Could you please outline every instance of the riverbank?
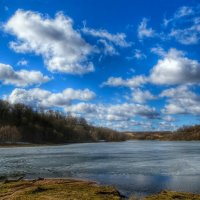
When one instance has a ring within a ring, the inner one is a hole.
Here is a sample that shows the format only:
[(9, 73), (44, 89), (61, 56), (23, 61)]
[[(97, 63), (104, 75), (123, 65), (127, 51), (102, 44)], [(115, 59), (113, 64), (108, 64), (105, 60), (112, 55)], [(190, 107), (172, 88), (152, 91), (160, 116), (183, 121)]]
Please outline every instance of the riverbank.
[[(8, 181), (0, 182), (0, 200), (14, 200), (18, 199), (23, 200), (38, 200), (42, 199), (49, 200), (74, 200), (78, 199), (83, 200), (125, 200), (126, 198), (121, 195), (114, 187), (110, 186), (105, 186), (99, 185), (95, 182), (82, 180), (66, 179), (40, 179), (36, 180), (28, 180)], [(200, 194), (194, 194), (181, 192), (167, 191), (160, 192), (161, 193), (145, 197), (144, 200), (175, 200), (173, 199), (180, 200), (187, 200), (191, 199), (196, 200), (200, 200)], [(132, 197), (128, 200), (135, 200), (138, 198)]]
[(30, 147), (45, 146), (50, 146), (46, 144), (47, 145), (43, 144), (33, 144), (29, 143), (31, 144), (28, 143), (26, 144), (0, 144), (0, 148), (8, 148), (23, 147)]
[(0, 144), (0, 148), (10, 148), (25, 147), (35, 147), (50, 146), (59, 146), (71, 144), (75, 144), (76, 143), (72, 143), (58, 144), (47, 144), (49, 143), (44, 144), (40, 144), (26, 143), (22, 144), (24, 143), (18, 143), (20, 144), (14, 143), (16, 144)]
[(50, 200), (73, 200), (77, 199), (84, 200), (121, 200), (124, 198), (120, 194), (114, 187), (108, 186), (101, 186), (96, 184), (95, 182), (79, 180), (69, 179), (46, 179), (42, 180), (28, 180), (10, 181), (0, 182), (0, 200), (13, 200), (17, 199), (24, 200), (37, 200), (41, 199)]
[(169, 191), (164, 191), (158, 194), (148, 196), (143, 199), (145, 200), (200, 200), (200, 195), (198, 194), (187, 193), (183, 192)]
[(33, 143), (16, 143), (10, 144), (8, 143), (0, 144), (0, 148), (10, 148), (14, 147), (12, 148), (21, 147), (35, 147), (50, 146), (60, 146), (73, 144), (94, 143), (99, 143), (97, 142), (92, 141), (88, 141), (86, 142), (79, 142), (63, 143), (58, 144), (52, 143), (45, 143), (41, 144)]

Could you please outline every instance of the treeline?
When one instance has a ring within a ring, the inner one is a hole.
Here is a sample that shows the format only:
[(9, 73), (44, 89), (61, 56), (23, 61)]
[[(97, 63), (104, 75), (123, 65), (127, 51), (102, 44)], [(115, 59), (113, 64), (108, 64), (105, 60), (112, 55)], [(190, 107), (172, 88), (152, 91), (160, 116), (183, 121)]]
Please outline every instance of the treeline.
[(200, 125), (195, 125), (193, 126), (185, 126), (179, 129), (172, 134), (171, 135), (171, 139), (174, 140), (200, 140)]
[[(200, 140), (200, 125), (196, 125), (192, 126), (184, 126), (175, 131), (171, 132), (170, 131), (152, 132), (141, 132), (129, 133), (131, 139), (140, 140), (158, 140), (181, 141), (181, 140), (183, 141)], [(128, 134), (127, 132), (126, 134)]]
[(95, 142), (103, 140), (106, 141), (123, 141), (128, 139), (128, 135), (107, 128), (101, 127), (96, 127), (89, 125), (85, 119), (76, 117), (69, 115), (65, 115), (59, 112), (50, 110), (48, 111), (39, 111), (32, 108), (28, 106), (21, 104), (11, 104), (6, 101), (0, 100), (0, 143), (9, 143), (24, 142), (41, 144), (48, 143), (64, 143), (87, 142)]

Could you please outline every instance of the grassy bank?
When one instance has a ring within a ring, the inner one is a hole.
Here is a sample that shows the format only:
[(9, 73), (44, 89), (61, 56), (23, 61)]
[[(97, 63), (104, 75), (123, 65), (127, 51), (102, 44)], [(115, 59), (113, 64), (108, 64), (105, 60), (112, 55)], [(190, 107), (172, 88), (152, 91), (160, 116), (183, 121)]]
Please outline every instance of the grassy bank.
[[(3, 200), (62, 200), (121, 200), (125, 199), (116, 189), (111, 186), (100, 186), (95, 183), (96, 182), (68, 179), (47, 179), (43, 180), (28, 180), (12, 181), (0, 182), (0, 199)], [(180, 192), (166, 191), (161, 192), (161, 193), (145, 197), (144, 200), (191, 200), (189, 199), (196, 200), (200, 200), (200, 195)], [(136, 198), (132, 197), (128, 200), (136, 200)]]
[(110, 200), (118, 200), (122, 199), (118, 191), (114, 188), (110, 186), (100, 186), (93, 182), (77, 180), (75, 180), (48, 179), (46, 180), (31, 181), (23, 180), (14, 182), (0, 183), (0, 199), (3, 200), (55, 200)]
[(144, 198), (144, 200), (200, 200), (200, 195), (198, 194), (187, 193), (183, 192), (168, 191), (164, 191), (158, 194), (152, 195)]

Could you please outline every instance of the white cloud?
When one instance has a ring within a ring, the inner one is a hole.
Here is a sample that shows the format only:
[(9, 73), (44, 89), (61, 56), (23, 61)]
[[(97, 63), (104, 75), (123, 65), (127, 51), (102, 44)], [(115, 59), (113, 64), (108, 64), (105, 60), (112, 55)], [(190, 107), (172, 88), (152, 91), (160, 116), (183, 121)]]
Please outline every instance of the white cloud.
[(194, 24), (190, 27), (189, 27), (182, 29), (172, 29), (169, 35), (169, 36), (174, 38), (180, 43), (186, 45), (198, 44), (200, 40), (200, 21), (198, 24)]
[(133, 88), (140, 87), (146, 83), (147, 82), (147, 78), (144, 76), (140, 75), (127, 79), (123, 79), (120, 77), (110, 77), (107, 81), (102, 84), (102, 86), (121, 87), (119, 86)]
[(132, 120), (132, 118), (136, 116), (140, 116), (152, 119), (159, 117), (157, 112), (154, 108), (150, 108), (149, 106), (137, 104), (130, 104), (126, 103), (113, 105), (105, 104), (97, 104), (77, 103), (79, 104), (70, 105), (65, 107), (65, 111), (68, 112), (72, 113), (72, 114), (85, 117), (87, 120), (91, 121), (95, 120), (102, 121), (106, 124), (106, 121), (117, 122), (119, 121), (124, 122)]
[(132, 94), (133, 100), (135, 102), (139, 103), (143, 103), (147, 101), (148, 100), (153, 100), (157, 98), (153, 95), (153, 93), (152, 95), (150, 91), (146, 90), (142, 91), (144, 90), (137, 89), (135, 90), (134, 90)]
[(162, 85), (184, 84), (195, 83), (200, 83), (200, 64), (198, 61), (187, 58), (182, 51), (179, 51), (175, 49), (170, 49), (168, 52), (162, 59), (158, 60), (158, 62), (153, 68), (150, 75), (150, 81), (155, 84)]
[(157, 129), (157, 131), (169, 131), (170, 130), (175, 131), (177, 129), (176, 125), (175, 125), (172, 123), (168, 121), (163, 121), (159, 122)]
[(146, 55), (144, 53), (143, 54), (141, 50), (137, 49), (135, 49), (134, 54), (134, 58), (135, 58), (139, 60), (146, 59)]
[(163, 91), (160, 96), (162, 97), (166, 97), (168, 102), (163, 110), (164, 113), (171, 114), (190, 114), (199, 115), (200, 113), (200, 96), (197, 95), (197, 94), (190, 90), (188, 86), (178, 86), (180, 87), (168, 89)]
[(190, 45), (199, 44), (200, 40), (200, 16), (199, 18), (200, 10), (200, 6), (198, 5), (197, 5), (193, 7), (183, 6), (178, 9), (171, 18), (166, 18), (166, 16), (163, 20), (163, 24), (165, 28), (161, 31), (157, 31), (150, 27), (148, 27), (148, 21), (150, 21), (146, 18), (143, 18), (141, 22), (138, 27), (137, 32), (138, 37), (141, 41), (145, 38), (151, 38), (156, 37), (162, 40), (163, 41), (168, 41), (173, 39), (179, 43), (186, 45)]
[(172, 23), (180, 19), (181, 18), (182, 18), (193, 15), (195, 14), (195, 10), (191, 7), (185, 6), (180, 7), (174, 14), (173, 17), (168, 19), (164, 18), (164, 25), (167, 26), (170, 24), (168, 23)]
[(72, 100), (82, 100), (87, 101), (92, 99), (95, 97), (95, 93), (89, 90), (90, 89), (79, 90), (75, 90), (71, 88), (68, 88), (63, 91), (59, 93), (54, 93), (47, 90), (45, 90), (38, 88), (34, 88), (29, 90), (15, 88), (10, 95), (6, 96), (5, 95), (5, 99), (9, 101), (11, 103), (22, 103), (28, 105), (30, 105), (36, 107), (42, 107), (46, 108), (51, 107), (63, 107), (70, 104)]
[(103, 39), (101, 39), (97, 42), (103, 45), (103, 53), (106, 55), (110, 55), (111, 56), (115, 55), (119, 55), (118, 51), (116, 49), (113, 45), (114, 44), (110, 43)]
[(158, 46), (151, 48), (150, 51), (155, 54), (161, 56), (165, 56), (167, 52), (165, 52), (163, 48), (159, 46)]
[(200, 40), (200, 23), (199, 12), (200, 14), (199, 6), (193, 7), (182, 6), (176, 11), (172, 18), (166, 19), (165, 17), (164, 21), (164, 25), (167, 26), (171, 25), (170, 28), (171, 26), (169, 33), (166, 35), (168, 35), (168, 39), (174, 39), (180, 43), (186, 45), (191, 45), (198, 44)]
[(148, 20), (145, 18), (143, 18), (140, 24), (139, 24), (137, 32), (138, 32), (138, 38), (141, 39), (146, 38), (144, 37), (149, 38), (154, 37), (156, 35), (155, 31), (151, 28), (147, 26), (147, 24)]
[(151, 131), (153, 128), (152, 123), (148, 121), (139, 121), (132, 120), (128, 121), (117, 121), (117, 124), (116, 122), (108, 121), (101, 124), (103, 126), (109, 127), (113, 129), (113, 128), (118, 130), (125, 131), (135, 131), (139, 129), (137, 128), (141, 128), (143, 130)]
[(19, 66), (27, 66), (28, 65), (28, 61), (24, 59), (22, 59), (18, 61), (17, 64)]
[(83, 33), (89, 35), (93, 36), (94, 37), (105, 39), (110, 42), (117, 46), (122, 47), (129, 47), (133, 44), (131, 43), (126, 41), (126, 35), (125, 33), (121, 33), (113, 34), (109, 33), (107, 30), (101, 29), (98, 30), (89, 28), (88, 27), (84, 27), (82, 30)]
[(163, 120), (167, 122), (172, 122), (176, 121), (176, 119), (169, 115), (165, 116), (164, 115)]
[(57, 13), (54, 19), (44, 16), (37, 12), (27, 11), (21, 10), (17, 10), (16, 12), (8, 21), (4, 26), (5, 31), (17, 37), (17, 41), (11, 42), (10, 46), (14, 51), (22, 53), (32, 52), (43, 57), (45, 63), (50, 71), (56, 72), (60, 72), (72, 74), (81, 74), (88, 73), (94, 71), (94, 67), (92, 63), (88, 61), (88, 57), (94, 50), (92, 46), (85, 42), (80, 33), (73, 28), (73, 22), (71, 18), (63, 15), (62, 13)]
[(176, 18), (181, 18), (189, 15), (193, 15), (195, 12), (192, 7), (185, 6), (181, 6), (183, 7), (180, 7), (177, 11), (174, 16)]
[(95, 38), (97, 38), (97, 44), (96, 51), (104, 53), (105, 55), (109, 55), (111, 56), (115, 55), (119, 55), (119, 53), (116, 47), (125, 48), (132, 46), (132, 43), (126, 41), (126, 35), (125, 33), (121, 33), (113, 34), (104, 29), (94, 29), (86, 27), (84, 23), (84, 28), (81, 29), (82, 33), (86, 34), (84, 35), (89, 35)]
[(23, 70), (16, 71), (9, 65), (4, 64), (0, 63), (0, 81), (2, 81), (2, 83), (8, 85), (8, 84), (17, 86), (24, 87), (36, 84), (41, 84), (46, 82), (50, 80), (51, 79), (47, 76), (44, 76), (41, 72), (37, 71), (33, 71)]
[(131, 78), (127, 79), (123, 79), (120, 77), (111, 77), (105, 82), (100, 86), (120, 87), (126, 87), (130, 88), (132, 92), (131, 94), (131, 98), (126, 96), (128, 98), (126, 99), (132, 100), (137, 103), (144, 103), (149, 100), (153, 100), (157, 98), (151, 93), (151, 92), (147, 90), (142, 90), (138, 88), (140, 88), (145, 84), (148, 82), (148, 77), (143, 76), (141, 75), (137, 75), (139, 76), (134, 76)]

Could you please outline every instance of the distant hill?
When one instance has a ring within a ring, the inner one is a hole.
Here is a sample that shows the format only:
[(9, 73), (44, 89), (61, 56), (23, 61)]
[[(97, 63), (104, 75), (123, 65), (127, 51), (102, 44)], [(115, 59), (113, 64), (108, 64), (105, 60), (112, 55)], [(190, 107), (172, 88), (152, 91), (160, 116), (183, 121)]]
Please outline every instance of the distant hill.
[(55, 144), (66, 143), (87, 142), (110, 141), (121, 141), (129, 139), (126, 134), (115, 131), (114, 130), (102, 127), (96, 127), (88, 124), (84, 118), (80, 118), (69, 115), (65, 115), (62, 113), (50, 110), (46, 111), (39, 111), (28, 106), (21, 104), (11, 104), (5, 101), (0, 100), (0, 144), (7, 143), (11, 143), (24, 142), (42, 144), (50, 143)]
[(125, 132), (131, 139), (140, 140), (172, 140), (170, 141), (177, 140), (189, 141), (194, 140), (200, 140), (200, 125), (195, 125), (193, 126), (186, 126), (181, 128), (176, 131), (170, 132), (171, 131), (155, 132)]

